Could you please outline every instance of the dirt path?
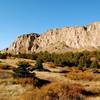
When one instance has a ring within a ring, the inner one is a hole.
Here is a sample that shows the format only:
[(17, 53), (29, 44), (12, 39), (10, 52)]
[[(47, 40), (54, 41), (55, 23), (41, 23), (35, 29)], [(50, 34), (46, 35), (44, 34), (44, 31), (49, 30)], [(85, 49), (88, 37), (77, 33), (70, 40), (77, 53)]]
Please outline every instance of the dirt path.
[(42, 79), (43, 79), (55, 82), (64, 82), (73, 81), (69, 79), (64, 77), (64, 74), (51, 72), (46, 72), (34, 71), (36, 74), (36, 76)]
[(56, 82), (65, 83), (73, 83), (82, 84), (84, 86), (88, 86), (86, 87), (91, 86), (92, 88), (92, 86), (97, 88), (100, 87), (100, 81), (92, 81), (78, 80), (72, 80), (67, 77), (65, 77), (65, 74), (61, 73), (50, 72), (46, 72), (40, 71), (42, 72), (38, 71), (34, 71), (36, 74), (36, 76), (42, 79), (48, 80), (52, 82)]

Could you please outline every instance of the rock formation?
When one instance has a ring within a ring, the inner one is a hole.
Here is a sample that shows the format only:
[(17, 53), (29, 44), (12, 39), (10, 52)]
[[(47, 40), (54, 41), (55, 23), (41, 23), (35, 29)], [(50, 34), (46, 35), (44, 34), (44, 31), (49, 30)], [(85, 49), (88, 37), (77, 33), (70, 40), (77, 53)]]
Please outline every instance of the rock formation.
[(29, 34), (25, 34), (17, 37), (16, 39), (11, 45), (8, 49), (8, 52), (12, 53), (10, 52), (14, 53), (18, 53), (16, 54), (21, 53), (30, 53), (31, 51), (32, 46), (33, 48), (33, 43), (35, 39), (39, 37), (40, 35), (35, 33), (31, 33)]
[(43, 34), (39, 36), (38, 34), (31, 34), (20, 36), (17, 38), (15, 42), (13, 42), (13, 44), (9, 47), (8, 51), (20, 52), (23, 53), (38, 52), (42, 51), (55, 52), (66, 52), (74, 50), (87, 49), (100, 49), (100, 22), (97, 22), (93, 23), (89, 25), (85, 26), (69, 27), (60, 28), (49, 30), (48, 32), (44, 33)]

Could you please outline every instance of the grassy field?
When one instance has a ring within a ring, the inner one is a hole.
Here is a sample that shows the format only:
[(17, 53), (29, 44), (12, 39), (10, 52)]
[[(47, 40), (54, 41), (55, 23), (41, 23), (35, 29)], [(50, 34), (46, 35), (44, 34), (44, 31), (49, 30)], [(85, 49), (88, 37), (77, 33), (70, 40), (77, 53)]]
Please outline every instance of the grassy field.
[(31, 73), (35, 73), (37, 78), (41, 79), (42, 80), (46, 80), (51, 81), (47, 84), (43, 84), (41, 87), (37, 87), (32, 84), (33, 81), (29, 78), (13, 78), (13, 69), (18, 67), (17, 63), (21, 61), (28, 62), (30, 65), (29, 70), (33, 68), (36, 62), (35, 60), (24, 59), (20, 58), (10, 58), (6, 59), (0, 59), (0, 100), (100, 100), (100, 70), (98, 69), (92, 69), (88, 68), (83, 70), (80, 69), (75, 67), (64, 67), (56, 66), (52, 63), (48, 62), (43, 63), (43, 67), (48, 70), (39, 71), (35, 70), (31, 71)]

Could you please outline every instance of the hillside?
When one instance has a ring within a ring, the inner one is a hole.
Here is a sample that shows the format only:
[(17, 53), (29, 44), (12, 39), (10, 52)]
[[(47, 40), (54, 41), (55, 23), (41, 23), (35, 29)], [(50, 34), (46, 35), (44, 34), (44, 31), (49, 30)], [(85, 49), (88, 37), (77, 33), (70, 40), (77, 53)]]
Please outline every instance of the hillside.
[(17, 37), (17, 38), (11, 45), (8, 49), (9, 52), (20, 53), (28, 53), (44, 51), (53, 52), (61, 52), (59, 53), (65, 52), (77, 50), (82, 50), (86, 49), (87, 50), (91, 50), (100, 49), (100, 22), (96, 22), (89, 25), (85, 26), (80, 26), (68, 27), (52, 29), (40, 35), (34, 33), (30, 34), (25, 34), (21, 36)]

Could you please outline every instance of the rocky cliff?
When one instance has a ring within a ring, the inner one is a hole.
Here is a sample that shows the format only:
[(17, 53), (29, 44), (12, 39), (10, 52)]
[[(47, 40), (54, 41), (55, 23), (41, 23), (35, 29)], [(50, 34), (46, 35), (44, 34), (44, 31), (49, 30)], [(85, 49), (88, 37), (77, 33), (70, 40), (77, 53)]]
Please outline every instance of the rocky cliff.
[(66, 52), (74, 50), (87, 49), (100, 49), (100, 22), (97, 22), (93, 23), (89, 25), (85, 26), (69, 27), (59, 28), (50, 30), (47, 32), (46, 32), (39, 36), (38, 34), (31, 34), (20, 36), (16, 39), (16, 41), (12, 44), (8, 50), (8, 51), (23, 52), (27, 53), (32, 52), (46, 51), (51, 52)]
[(35, 33), (31, 33), (29, 34), (25, 34), (17, 37), (15, 41), (11, 44), (7, 51), (11, 53), (30, 53), (31, 51), (32, 46), (33, 48), (33, 43), (35, 39), (39, 37), (40, 35)]

